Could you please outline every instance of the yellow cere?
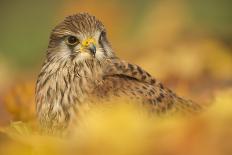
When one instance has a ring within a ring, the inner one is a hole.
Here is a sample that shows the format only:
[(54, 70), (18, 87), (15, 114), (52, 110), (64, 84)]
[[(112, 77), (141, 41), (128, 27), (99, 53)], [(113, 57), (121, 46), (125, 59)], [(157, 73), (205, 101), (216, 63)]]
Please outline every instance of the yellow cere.
[(96, 44), (96, 40), (93, 38), (89, 38), (87, 39), (82, 42), (82, 46), (84, 47), (88, 47), (90, 44), (91, 43)]

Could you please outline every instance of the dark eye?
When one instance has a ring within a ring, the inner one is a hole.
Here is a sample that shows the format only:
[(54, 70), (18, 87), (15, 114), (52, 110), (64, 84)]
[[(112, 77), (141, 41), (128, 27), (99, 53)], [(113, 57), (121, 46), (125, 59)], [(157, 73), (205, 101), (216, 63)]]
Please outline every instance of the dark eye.
[(106, 36), (106, 32), (104, 31), (102, 31), (99, 38), (99, 42), (103, 40), (105, 37)]
[(68, 36), (66, 40), (66, 41), (68, 45), (73, 45), (71, 46), (78, 44), (79, 42), (79, 40), (74, 36)]

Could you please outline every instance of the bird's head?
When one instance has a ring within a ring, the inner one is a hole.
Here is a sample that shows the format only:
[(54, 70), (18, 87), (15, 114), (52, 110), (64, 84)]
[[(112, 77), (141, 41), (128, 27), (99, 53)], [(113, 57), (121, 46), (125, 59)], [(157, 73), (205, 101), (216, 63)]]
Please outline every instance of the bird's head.
[(80, 62), (89, 59), (95, 59), (100, 61), (103, 59), (113, 57), (114, 55), (113, 51), (109, 42), (106, 36), (106, 31), (104, 26), (101, 21), (100, 21), (94, 16), (90, 15), (87, 13), (81, 13), (66, 17), (64, 21), (57, 25), (53, 30), (51, 34), (50, 39), (48, 50), (48, 54), (47, 55), (49, 59), (56, 58), (59, 60), (71, 60), (76, 62)]

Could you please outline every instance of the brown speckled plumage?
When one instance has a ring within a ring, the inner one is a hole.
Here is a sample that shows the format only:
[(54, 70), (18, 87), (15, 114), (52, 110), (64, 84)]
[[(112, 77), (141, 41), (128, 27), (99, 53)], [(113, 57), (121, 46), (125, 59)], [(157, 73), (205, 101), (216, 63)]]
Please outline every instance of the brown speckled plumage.
[[(68, 127), (77, 114), (80, 106), (84, 104), (90, 103), (93, 98), (100, 100), (105, 98), (109, 99), (114, 96), (119, 97), (125, 96), (149, 106), (151, 110), (156, 113), (164, 113), (167, 111), (173, 111), (194, 112), (199, 110), (200, 106), (190, 101), (185, 100), (179, 97), (169, 89), (165, 87), (140, 67), (121, 60), (116, 57), (106, 37), (106, 31), (102, 23), (95, 17), (85, 13), (82, 13), (71, 16), (69, 16), (52, 31), (45, 61), (38, 77), (36, 89), (36, 105), (38, 118), (43, 129), (46, 129), (47, 132), (54, 132), (54, 130), (63, 130)], [(67, 44), (66, 39), (71, 36), (75, 36), (79, 41), (74, 45)], [(95, 53), (90, 54), (88, 42), (94, 45), (94, 49)]]

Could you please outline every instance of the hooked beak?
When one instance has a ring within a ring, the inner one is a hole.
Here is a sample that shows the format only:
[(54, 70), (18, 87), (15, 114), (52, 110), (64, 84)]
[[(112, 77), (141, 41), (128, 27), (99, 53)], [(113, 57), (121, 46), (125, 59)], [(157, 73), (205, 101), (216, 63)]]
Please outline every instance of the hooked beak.
[(95, 57), (96, 51), (96, 46), (92, 43), (91, 42), (87, 48), (93, 56), (94, 57)]
[(82, 43), (82, 48), (87, 50), (93, 57), (95, 57), (96, 51), (96, 47), (95, 40), (92, 38), (91, 38), (84, 40)]

